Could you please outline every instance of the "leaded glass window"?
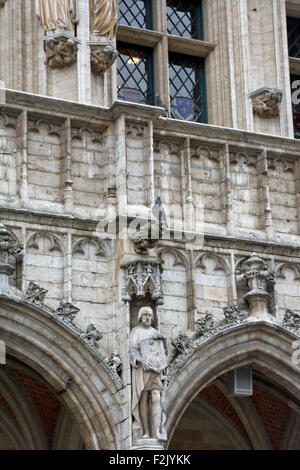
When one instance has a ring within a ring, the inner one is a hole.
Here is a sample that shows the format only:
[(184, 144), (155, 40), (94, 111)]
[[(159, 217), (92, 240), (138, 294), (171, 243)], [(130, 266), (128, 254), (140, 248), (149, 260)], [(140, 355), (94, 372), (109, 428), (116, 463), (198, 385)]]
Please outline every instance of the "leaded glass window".
[(288, 38), (289, 56), (291, 57), (300, 58), (300, 19), (296, 18), (289, 17), (287, 18)]
[(176, 119), (179, 119), (198, 122), (207, 122), (206, 109), (205, 73), (204, 66), (204, 59), (193, 57), (173, 53), (169, 53), (169, 60), (170, 95), (171, 109), (171, 116)]
[(203, 40), (202, 10), (201, 5), (201, 0), (167, 0), (167, 24), (168, 34), (177, 35), (183, 37)]
[(152, 0), (119, 0), (119, 23), (129, 26), (146, 29), (152, 29)]
[(121, 100), (153, 105), (154, 103), (153, 80), (153, 57), (152, 50), (144, 47), (122, 43), (118, 43), (118, 50), (119, 54), (118, 61), (118, 99)]
[(291, 83), (292, 105), (293, 113), (294, 131), (294, 135), (296, 139), (300, 139), (300, 75), (291, 75)]

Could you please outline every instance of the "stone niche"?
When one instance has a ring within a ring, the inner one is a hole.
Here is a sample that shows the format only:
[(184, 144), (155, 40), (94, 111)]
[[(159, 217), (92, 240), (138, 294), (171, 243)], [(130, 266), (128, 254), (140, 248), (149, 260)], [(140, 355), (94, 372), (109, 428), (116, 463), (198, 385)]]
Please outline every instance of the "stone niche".
[(131, 328), (138, 325), (137, 314), (140, 308), (144, 306), (149, 306), (153, 309), (154, 319), (153, 323), (154, 327), (158, 327), (157, 306), (163, 304), (163, 298), (161, 282), (162, 270), (161, 259), (148, 257), (146, 258), (136, 258), (127, 261), (121, 265), (122, 271), (122, 300), (130, 303)]

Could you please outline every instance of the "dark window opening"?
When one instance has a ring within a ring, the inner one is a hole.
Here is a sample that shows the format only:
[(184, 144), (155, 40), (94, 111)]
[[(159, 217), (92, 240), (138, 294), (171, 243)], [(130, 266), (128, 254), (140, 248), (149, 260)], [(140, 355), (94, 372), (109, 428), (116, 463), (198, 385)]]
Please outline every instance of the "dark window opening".
[(296, 18), (288, 17), (287, 20), (288, 40), (289, 56), (291, 57), (300, 58), (300, 19)]
[(169, 60), (170, 95), (171, 111), (171, 116), (176, 119), (207, 123), (206, 101), (205, 76), (204, 59), (192, 57), (173, 53), (169, 53)]
[(300, 75), (291, 75), (291, 83), (292, 105), (293, 115), (294, 129), (294, 135), (296, 139), (300, 139)]
[(167, 26), (169, 34), (176, 35), (187, 38), (191, 38), (203, 40), (203, 26), (202, 13), (201, 0), (167, 0)]
[(153, 67), (153, 53), (152, 49), (123, 43), (118, 43), (118, 50), (119, 54), (118, 61), (118, 99), (121, 100), (153, 105), (154, 103)]
[(138, 28), (148, 29), (152, 29), (152, 0), (119, 0), (119, 23), (121, 24)]

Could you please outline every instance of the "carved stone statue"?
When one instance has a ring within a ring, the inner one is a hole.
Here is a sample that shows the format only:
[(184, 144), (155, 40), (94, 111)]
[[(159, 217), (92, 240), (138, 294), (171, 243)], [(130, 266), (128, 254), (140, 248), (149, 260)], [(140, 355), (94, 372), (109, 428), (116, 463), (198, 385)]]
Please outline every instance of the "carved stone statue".
[(118, 9), (117, 0), (90, 0), (90, 22), (91, 40), (98, 40), (99, 38), (104, 36), (111, 40), (115, 37), (116, 33), (117, 24), (118, 18)]
[(132, 368), (132, 413), (134, 418), (133, 427), (133, 437), (136, 442), (140, 439), (145, 439), (166, 440), (166, 432), (164, 426), (166, 418), (164, 406), (165, 396), (165, 388), (164, 383), (166, 379), (164, 372), (167, 367), (167, 350), (165, 338), (156, 329), (151, 326), (153, 319), (153, 310), (149, 307), (143, 307), (139, 310), (138, 317), (140, 325), (132, 329), (130, 337), (130, 357)]
[(75, 29), (75, 25), (78, 21), (77, 12), (77, 0), (36, 0), (37, 6), (37, 14), (40, 20), (41, 24), (47, 35), (51, 35), (56, 34), (62, 32), (69, 32), (74, 33)]

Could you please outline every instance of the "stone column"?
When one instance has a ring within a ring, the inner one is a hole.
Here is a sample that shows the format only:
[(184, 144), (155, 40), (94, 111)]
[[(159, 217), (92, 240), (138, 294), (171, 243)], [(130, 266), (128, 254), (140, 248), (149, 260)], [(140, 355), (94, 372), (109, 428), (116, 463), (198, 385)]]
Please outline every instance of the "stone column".
[[(293, 130), (288, 56), (287, 51), (286, 11), (285, 0), (267, 0), (260, 2), (253, 0), (203, 0), (204, 17), (207, 21), (205, 31), (205, 39), (217, 43), (216, 47), (209, 55), (206, 62), (207, 66), (207, 77), (209, 122), (222, 126), (293, 137)], [(258, 113), (252, 97), (261, 97), (260, 106), (267, 112)], [(275, 98), (275, 104), (268, 102), (270, 90)]]

